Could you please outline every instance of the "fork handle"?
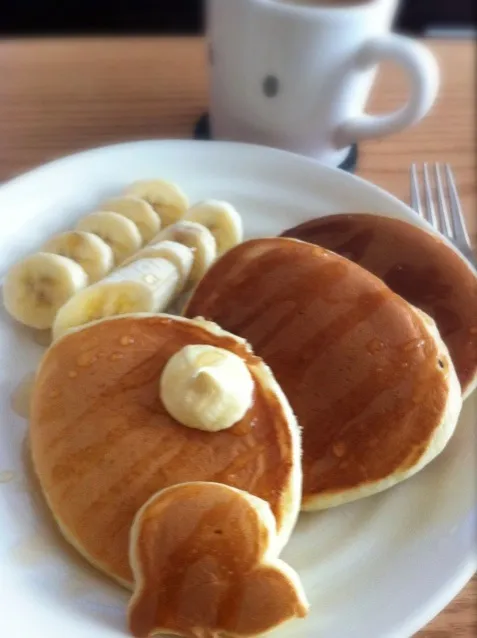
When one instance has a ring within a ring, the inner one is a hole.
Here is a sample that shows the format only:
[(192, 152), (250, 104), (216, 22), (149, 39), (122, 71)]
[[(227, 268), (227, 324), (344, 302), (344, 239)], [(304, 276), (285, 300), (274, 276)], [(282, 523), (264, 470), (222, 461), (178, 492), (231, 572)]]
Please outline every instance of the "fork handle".
[(417, 122), (425, 116), (432, 106), (436, 98), (439, 85), (439, 70), (435, 58), (425, 46), (407, 37), (394, 34), (390, 34), (367, 41), (358, 53), (355, 59), (356, 69), (364, 72), (372, 69), (382, 62), (387, 60), (398, 64), (403, 67), (410, 79), (410, 96), (406, 104), (399, 109), (391, 113), (383, 115), (372, 115), (366, 114), (350, 119), (339, 127), (336, 138), (339, 146), (348, 146), (360, 140), (379, 137), (397, 132)]

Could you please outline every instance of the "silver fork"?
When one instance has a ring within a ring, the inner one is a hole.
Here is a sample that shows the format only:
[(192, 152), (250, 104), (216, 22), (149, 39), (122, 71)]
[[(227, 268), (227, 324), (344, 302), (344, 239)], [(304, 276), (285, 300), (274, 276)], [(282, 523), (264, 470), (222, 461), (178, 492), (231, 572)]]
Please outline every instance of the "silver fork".
[(432, 167), (433, 179), (431, 179), (431, 171), (428, 164), (424, 163), (422, 171), (422, 189), (424, 193), (424, 207), (421, 202), (421, 190), (418, 166), (414, 162), (410, 169), (411, 191), (411, 206), (419, 215), (425, 219), (439, 232), (452, 242), (462, 255), (476, 267), (477, 263), (472, 247), (461, 206), (455, 181), (450, 165), (446, 163), (444, 167), (445, 179), (443, 178), (441, 165), (437, 163)]

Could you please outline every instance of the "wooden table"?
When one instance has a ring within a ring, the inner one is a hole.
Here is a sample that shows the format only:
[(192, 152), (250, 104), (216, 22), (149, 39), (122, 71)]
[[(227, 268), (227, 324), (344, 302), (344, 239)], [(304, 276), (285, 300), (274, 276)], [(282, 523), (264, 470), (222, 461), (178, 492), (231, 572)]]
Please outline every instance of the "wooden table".
[[(119, 39), (75, 39), (8, 41), (0, 42), (0, 180), (6, 179), (48, 160), (81, 149), (124, 140), (159, 137), (190, 137), (195, 121), (207, 108), (206, 56), (203, 40), (194, 38), (123, 38)], [(429, 117), (413, 129), (389, 138), (364, 144), (360, 147), (359, 174), (404, 199), (408, 200), (408, 170), (411, 162), (449, 161), (454, 168), (473, 240), (477, 240), (475, 149), (474, 43), (431, 41), (430, 45), (438, 58), (442, 69), (443, 85), (439, 100)], [(477, 634), (477, 581), (475, 577), (464, 591), (423, 631), (417, 635), (421, 638), (474, 638)], [(393, 68), (380, 76), (371, 105), (372, 112), (387, 111), (401, 104), (406, 91), (404, 78)]]

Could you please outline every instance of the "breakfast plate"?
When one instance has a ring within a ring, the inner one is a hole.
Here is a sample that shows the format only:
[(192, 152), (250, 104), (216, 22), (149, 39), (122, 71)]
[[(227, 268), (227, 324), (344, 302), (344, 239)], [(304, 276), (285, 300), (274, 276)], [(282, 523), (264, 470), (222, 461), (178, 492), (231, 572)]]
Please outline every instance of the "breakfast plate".
[[(477, 568), (476, 530), (475, 453), (477, 446), (477, 399), (475, 394), (465, 402), (456, 433), (445, 451), (421, 473), (386, 492), (324, 512), (303, 513), (282, 558), (298, 571), (312, 607), (307, 618), (276, 630), (272, 635), (281, 638), (308, 638), (321, 635), (336, 638), (379, 638), (411, 636), (443, 608), (467, 582)], [(84, 152), (49, 163), (0, 187), (2, 218), (0, 278), (12, 263), (39, 248), (53, 233), (71, 228), (79, 217), (95, 209), (98, 203), (120, 192), (134, 180), (156, 176), (179, 183), (192, 202), (211, 197), (230, 201), (242, 215), (246, 238), (275, 235), (306, 220), (325, 214), (364, 211), (399, 218), (426, 228), (405, 204), (367, 182), (307, 159), (271, 149), (240, 144), (179, 141), (149, 141), (115, 145)], [(10, 638), (24, 638), (40, 631), (42, 636), (101, 637), (125, 636), (125, 608), (127, 593), (88, 566), (60, 537), (43, 503), (31, 471), (25, 436), (28, 424), (22, 413), (22, 393), (45, 348), (28, 330), (14, 323), (3, 308), (0, 311), (0, 582), (3, 599), (0, 632)]]

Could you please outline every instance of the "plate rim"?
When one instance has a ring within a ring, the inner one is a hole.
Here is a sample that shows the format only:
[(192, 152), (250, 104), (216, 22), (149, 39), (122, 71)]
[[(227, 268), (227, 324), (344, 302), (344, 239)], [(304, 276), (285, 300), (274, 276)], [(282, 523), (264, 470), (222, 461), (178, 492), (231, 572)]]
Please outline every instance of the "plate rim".
[[(428, 222), (420, 217), (403, 201), (383, 188), (357, 175), (344, 172), (338, 168), (322, 164), (311, 158), (279, 149), (239, 142), (157, 138), (131, 140), (87, 148), (55, 158), (12, 177), (0, 184), (0, 196), (7, 195), (9, 190), (21, 189), (24, 181), (41, 178), (42, 174), (60, 167), (66, 162), (72, 162), (107, 151), (111, 152), (131, 149), (152, 148), (158, 146), (166, 147), (170, 145), (177, 147), (221, 148), (226, 152), (255, 152), (282, 161), (294, 162), (317, 172), (317, 181), (331, 175), (336, 179), (363, 187), (388, 200), (396, 210), (400, 210), (409, 222), (442, 239), (441, 235), (436, 232)], [(412, 614), (402, 621), (400, 626), (395, 625), (393, 636), (410, 636), (424, 627), (434, 618), (452, 601), (471, 579), (477, 571), (477, 544), (473, 552), (457, 567), (453, 578), (441, 584), (433, 595)], [(452, 249), (457, 250), (450, 242), (443, 238)], [(473, 514), (477, 514), (477, 502), (474, 507)]]
[(85, 148), (53, 158), (41, 164), (15, 175), (0, 183), (0, 197), (7, 191), (20, 185), (23, 180), (27, 181), (66, 162), (75, 161), (86, 156), (103, 152), (145, 146), (167, 145), (202, 148), (213, 147), (234, 150), (264, 153), (270, 156), (287, 161), (301, 162), (303, 166), (309, 169), (312, 167), (323, 175), (327, 174), (364, 188), (385, 199), (403, 214), (408, 222), (425, 230), (429, 233), (437, 237), (458, 254), (472, 271), (477, 275), (477, 268), (467, 260), (450, 240), (435, 230), (429, 222), (414, 211), (411, 206), (389, 191), (369, 180), (354, 173), (347, 172), (342, 169), (322, 163), (313, 158), (289, 151), (257, 144), (224, 140), (200, 140), (180, 138), (140, 138), (117, 142)]
[(293, 152), (257, 144), (223, 140), (205, 140), (162, 138), (142, 138), (87, 148), (53, 158), (41, 164), (15, 175), (0, 183), (0, 195), (5, 190), (21, 185), (21, 181), (34, 177), (63, 163), (79, 159), (85, 156), (111, 150), (118, 150), (140, 146), (154, 146), (159, 145), (188, 146), (192, 145), (198, 148), (214, 147), (234, 150), (264, 153), (285, 160), (289, 159), (296, 162), (301, 162), (304, 166), (313, 167), (323, 173), (342, 177), (345, 181), (349, 180), (380, 193), (399, 207), (418, 220), (417, 225), (421, 226), (420, 222), (430, 231), (435, 232), (428, 222), (415, 214), (411, 207), (394, 195), (382, 187), (360, 176), (320, 162), (312, 158)]

